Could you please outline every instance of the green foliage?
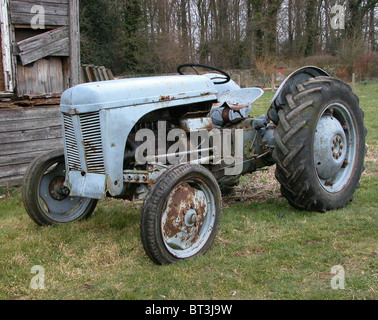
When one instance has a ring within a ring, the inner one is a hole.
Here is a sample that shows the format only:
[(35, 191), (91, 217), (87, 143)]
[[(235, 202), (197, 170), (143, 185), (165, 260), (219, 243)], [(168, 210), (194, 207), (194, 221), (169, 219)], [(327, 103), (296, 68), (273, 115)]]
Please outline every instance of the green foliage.
[[(125, 74), (167, 73), (174, 72), (178, 64), (189, 62), (198, 62), (226, 69), (250, 69), (267, 56), (282, 60), (332, 54), (339, 58), (343, 66), (337, 66), (343, 73), (363, 69), (363, 76), (371, 76), (375, 73), (367, 70), (372, 68), (373, 63), (367, 63), (369, 56), (364, 52), (375, 52), (375, 1), (357, 0), (349, 0), (342, 3), (346, 9), (346, 30), (334, 30), (329, 26), (332, 16), (331, 11), (334, 1), (307, 0), (270, 0), (266, 1), (254, 0), (222, 1), (204, 0), (161, 0), (157, 1), (147, 0), (81, 0), (80, 5), (80, 12), (82, 44), (81, 49), (83, 63), (108, 66), (116, 75)], [(350, 55), (354, 53), (351, 48), (363, 48), (357, 60)], [(361, 45), (350, 46), (352, 38), (361, 43)]]
[(115, 29), (113, 24), (114, 20), (110, 11), (108, 1), (102, 0), (80, 0), (80, 18), (81, 40), (81, 55), (82, 63), (88, 63), (98, 65), (111, 65), (113, 60), (112, 53), (112, 45), (114, 42), (113, 36)]
[(137, 56), (140, 51), (139, 47), (143, 46), (143, 38), (140, 37), (140, 32), (141, 18), (142, 14), (140, 4), (140, 0), (123, 0), (119, 1), (115, 0), (97, 0), (93, 1), (83, 0), (80, 3), (81, 43), (81, 53), (82, 63), (86, 64), (105, 65), (110, 68), (117, 74), (127, 71), (133, 71), (137, 69), (138, 60)]

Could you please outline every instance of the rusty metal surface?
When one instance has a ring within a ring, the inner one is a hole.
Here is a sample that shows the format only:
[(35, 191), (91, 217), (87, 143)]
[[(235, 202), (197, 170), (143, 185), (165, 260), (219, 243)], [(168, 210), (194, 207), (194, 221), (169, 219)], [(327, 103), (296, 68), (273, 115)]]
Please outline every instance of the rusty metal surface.
[(210, 117), (201, 117), (199, 118), (195, 118), (181, 119), (180, 122), (180, 128), (187, 132), (202, 130), (211, 130), (213, 129), (212, 118)]
[(153, 166), (149, 166), (149, 170), (125, 170), (124, 173), (124, 179), (123, 179), (125, 183), (146, 184), (150, 186), (155, 183), (156, 180), (163, 174), (165, 170), (158, 170), (150, 169), (154, 167)]
[(238, 111), (245, 108), (249, 106), (259, 98), (263, 95), (264, 91), (259, 88), (247, 88), (245, 89), (241, 89), (228, 92), (218, 97), (218, 102), (220, 102), (216, 105), (220, 107), (226, 104), (232, 109), (230, 110)]
[(50, 183), (49, 188), (49, 192), (52, 198), (59, 201), (63, 200), (69, 196), (69, 190), (64, 186), (65, 178), (64, 176), (56, 176), (58, 177), (54, 177)]
[(212, 231), (215, 215), (213, 212), (214, 202), (209, 196), (211, 193), (203, 185), (199, 186), (202, 182), (195, 183), (192, 181), (183, 181), (171, 191), (167, 198), (161, 222), (162, 235), (166, 246), (171, 253), (177, 257), (182, 258), (192, 255), (199, 251), (207, 240)]
[[(198, 237), (199, 230), (200, 230), (206, 214), (207, 208), (206, 200), (203, 192), (196, 190), (187, 183), (184, 183), (175, 188), (171, 194), (167, 207), (166, 214), (167, 215), (163, 229), (164, 235), (168, 239), (176, 237), (180, 237), (180, 241), (190, 244), (194, 243)], [(188, 212), (191, 217), (188, 217)]]

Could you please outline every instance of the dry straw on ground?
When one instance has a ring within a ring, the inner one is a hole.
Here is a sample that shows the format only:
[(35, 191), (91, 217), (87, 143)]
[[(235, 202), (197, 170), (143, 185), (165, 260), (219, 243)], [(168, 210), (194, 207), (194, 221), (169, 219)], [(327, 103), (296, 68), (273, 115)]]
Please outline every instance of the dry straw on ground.
[(227, 207), (236, 202), (261, 202), (265, 203), (269, 200), (276, 200), (282, 197), (280, 191), (280, 186), (278, 182), (275, 177), (275, 166), (268, 168), (265, 170), (255, 172), (251, 174), (244, 175), (241, 179), (239, 185), (234, 188), (234, 192), (229, 195), (223, 197), (223, 203), (225, 207)]

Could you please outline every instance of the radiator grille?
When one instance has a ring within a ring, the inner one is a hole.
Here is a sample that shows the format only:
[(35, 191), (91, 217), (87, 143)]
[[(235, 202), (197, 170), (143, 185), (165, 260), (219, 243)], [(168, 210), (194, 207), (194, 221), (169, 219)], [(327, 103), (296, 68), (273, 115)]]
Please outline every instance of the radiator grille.
[[(81, 133), (83, 143), (80, 145), (84, 148), (85, 160), (88, 173), (93, 173), (104, 174), (105, 172), (104, 160), (101, 136), (100, 116), (98, 111), (93, 113), (84, 114), (79, 116)], [(81, 166), (79, 149), (74, 130), (72, 116), (64, 114), (63, 116), (64, 124), (68, 164), (70, 169), (80, 171), (83, 169)]]
[(72, 118), (70, 115), (64, 114), (63, 115), (64, 130), (65, 136), (65, 140), (68, 164), (70, 169), (73, 170), (80, 171), (82, 170), (81, 165), (79, 153), (74, 130), (73, 125)]
[(81, 131), (83, 139), (86, 158), (87, 169), (89, 173), (98, 173), (105, 174), (103, 149), (101, 136), (100, 117), (98, 112), (94, 113), (80, 115), (80, 119)]

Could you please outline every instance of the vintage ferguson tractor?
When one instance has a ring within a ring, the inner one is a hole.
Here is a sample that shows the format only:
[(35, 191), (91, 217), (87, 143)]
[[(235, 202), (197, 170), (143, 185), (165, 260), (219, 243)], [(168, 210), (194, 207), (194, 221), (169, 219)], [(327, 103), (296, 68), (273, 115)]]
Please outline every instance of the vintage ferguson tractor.
[(253, 102), (264, 93), (260, 88), (241, 89), (226, 72), (211, 67), (193, 64), (179, 66), (177, 76), (151, 77), (82, 84), (65, 91), (61, 98), (64, 149), (47, 153), (35, 159), (30, 165), (26, 173), (23, 186), (23, 201), (28, 214), (39, 225), (53, 225), (86, 219), (92, 214), (98, 201), (108, 196), (133, 200), (144, 200), (141, 219), (141, 238), (147, 254), (157, 264), (173, 263), (205, 253), (211, 245), (219, 229), (222, 209), (221, 190), (229, 191), (237, 184), (242, 175), (270, 165), (276, 165), (276, 176), (281, 185), (282, 194), (292, 206), (299, 209), (322, 212), (344, 207), (352, 200), (364, 168), (366, 130), (358, 99), (349, 86), (316, 67), (304, 67), (291, 74), (280, 86), (269, 107), (267, 114), (256, 118), (249, 117)]

